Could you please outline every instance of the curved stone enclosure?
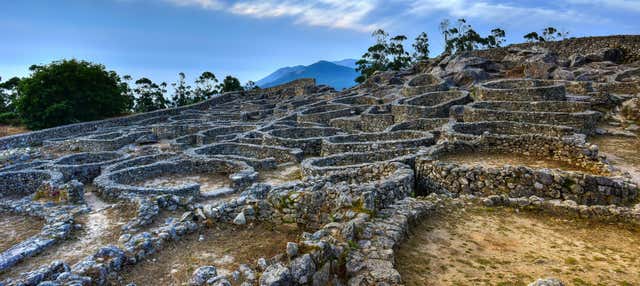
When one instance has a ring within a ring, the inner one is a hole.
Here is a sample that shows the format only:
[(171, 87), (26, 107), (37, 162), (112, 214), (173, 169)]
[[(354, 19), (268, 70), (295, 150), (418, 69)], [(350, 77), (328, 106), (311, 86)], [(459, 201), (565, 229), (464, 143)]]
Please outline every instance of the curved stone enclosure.
[(396, 131), (408, 130), (427, 131), (434, 133), (439, 133), (442, 127), (451, 120), (448, 118), (421, 118), (419, 119), (411, 120), (389, 126), (385, 131), (389, 132)]
[(371, 152), (355, 153), (344, 153), (323, 157), (305, 159), (302, 163), (302, 167), (303, 175), (308, 177), (313, 176), (319, 176), (328, 175), (337, 172), (362, 168), (368, 165), (384, 162), (401, 162), (413, 166), (415, 158), (423, 152), (417, 150), (391, 150)]
[(336, 104), (327, 104), (319, 106), (310, 108), (302, 111), (298, 114), (297, 119), (298, 122), (314, 122), (324, 124), (328, 124), (331, 119), (340, 117), (351, 116), (359, 114), (362, 111), (356, 107), (352, 107), (348, 105)]
[[(515, 166), (505, 165), (501, 167), (491, 167), (480, 165), (467, 166), (449, 162), (445, 159), (439, 159), (450, 154), (487, 152), (473, 145), (456, 144), (434, 149), (429, 155), (416, 159), (416, 175), (417, 191), (420, 195), (435, 192), (449, 192), (457, 194), (471, 194), (484, 196), (505, 194), (511, 197), (524, 197), (535, 196), (554, 199), (572, 200), (580, 204), (591, 205), (628, 204), (633, 203), (637, 200), (638, 190), (637, 186), (631, 183), (627, 179), (565, 170), (543, 168), (539, 169), (526, 166)], [(492, 148), (490, 152), (501, 152)]]
[(565, 86), (560, 82), (548, 80), (522, 79), (504, 79), (484, 83), (478, 86), (476, 90), (475, 97), (481, 101), (562, 101), (566, 100), (565, 94), (566, 94)]
[(62, 174), (58, 172), (46, 170), (40, 170), (27, 169), (23, 170), (4, 172), (0, 172), (0, 197), (5, 198), (10, 197), (12, 198), (17, 197), (21, 197), (33, 194), (43, 185), (57, 186), (63, 183), (64, 180)]
[(326, 156), (339, 153), (356, 152), (370, 152), (382, 150), (395, 150), (410, 149), (429, 146), (435, 143), (434, 137), (431, 133), (416, 131), (399, 131), (395, 132), (363, 133), (355, 135), (340, 135), (327, 138), (322, 140), (321, 156)]
[(422, 74), (414, 77), (405, 83), (401, 91), (403, 96), (408, 97), (426, 93), (440, 91), (444, 91), (448, 90), (448, 86), (445, 81), (435, 76), (428, 74)]
[(178, 154), (174, 153), (160, 153), (160, 154), (141, 156), (124, 160), (113, 164), (108, 165), (103, 168), (103, 172), (107, 173), (116, 171), (132, 167), (147, 165), (160, 161), (167, 160), (178, 157)]
[(61, 172), (64, 176), (66, 180), (74, 179), (84, 183), (90, 183), (93, 179), (99, 175), (103, 166), (109, 165), (128, 158), (130, 157), (130, 155), (117, 152), (98, 152), (94, 153), (80, 153), (64, 156), (54, 161), (51, 165), (52, 168)]
[(303, 155), (303, 150), (296, 148), (290, 148), (240, 143), (219, 143), (204, 146), (184, 151), (187, 154), (195, 157), (210, 158), (218, 157), (242, 161), (257, 169), (270, 169), (275, 168), (277, 164), (292, 162), (301, 162)]
[(153, 187), (138, 186), (137, 184), (143, 181), (159, 177), (171, 175), (188, 175), (214, 173), (218, 173), (228, 175), (234, 189), (241, 190), (251, 184), (256, 178), (257, 174), (253, 168), (242, 162), (222, 159), (180, 159), (160, 161), (146, 165), (126, 168), (103, 174), (96, 178), (94, 183), (101, 193), (106, 196), (115, 197), (125, 194), (167, 194), (185, 196), (200, 196), (200, 184), (196, 183), (192, 183), (181, 186), (173, 186), (165, 187), (161, 186)]
[(321, 143), (323, 138), (326, 137), (335, 135), (344, 134), (341, 129), (333, 128), (309, 127), (296, 127), (292, 128), (276, 129), (267, 132), (263, 142), (264, 145), (279, 146), (284, 146), (290, 148), (297, 148), (302, 149), (305, 155), (312, 155), (319, 154), (321, 150)]
[(575, 128), (583, 133), (589, 134), (593, 132), (602, 115), (600, 112), (587, 110), (588, 104), (579, 102), (551, 101), (544, 101), (542, 102), (477, 102), (463, 107), (462, 117), (465, 122), (486, 121), (510, 121), (531, 123), (538, 124), (548, 124), (569, 126)]
[(559, 161), (563, 161), (598, 174), (610, 174), (612, 170), (610, 166), (599, 156), (598, 151), (593, 145), (586, 142), (584, 135), (576, 134), (568, 135), (560, 138), (547, 136), (543, 134), (530, 133), (524, 134), (490, 134), (484, 133), (480, 136), (460, 133), (447, 129), (442, 136), (453, 143), (468, 144), (472, 144), (476, 150), (487, 153), (495, 152), (500, 153), (504, 153), (525, 154), (529, 156), (540, 158), (548, 158)]
[(413, 195), (414, 189), (414, 172), (412, 168), (405, 164), (397, 162), (382, 162), (382, 163), (366, 165), (356, 169), (346, 169), (339, 172), (335, 172), (323, 178), (327, 181), (337, 183), (343, 182), (357, 187), (349, 190), (353, 197), (360, 198), (364, 209), (375, 212), (388, 206), (400, 198), (402, 198)]
[(218, 127), (202, 131), (196, 134), (195, 140), (197, 145), (204, 145), (224, 141), (235, 139), (240, 134), (258, 129), (255, 125), (234, 125), (236, 126)]
[(384, 102), (380, 99), (369, 95), (355, 95), (351, 96), (347, 96), (335, 99), (330, 102), (336, 104), (359, 105), (363, 105), (367, 106), (381, 104)]
[(395, 100), (391, 107), (391, 111), (394, 117), (396, 123), (414, 119), (425, 118), (438, 118), (447, 117), (449, 114), (449, 108), (455, 105), (467, 104), (471, 100), (467, 91), (441, 91), (439, 92), (432, 92), (423, 94), (410, 98), (403, 98)]
[(48, 140), (43, 142), (43, 146), (61, 149), (69, 149), (87, 152), (92, 152), (115, 151), (125, 146), (125, 145), (134, 143), (139, 138), (152, 133), (144, 131), (117, 132), (111, 132), (100, 134), (86, 136), (75, 139), (55, 140)]
[(562, 137), (574, 135), (576, 130), (572, 127), (543, 124), (536, 124), (508, 121), (481, 121), (479, 122), (451, 122), (443, 126), (443, 137), (449, 138), (449, 141), (460, 140), (465, 140), (465, 141), (477, 139), (481, 136), (528, 136), (533, 134), (550, 137)]

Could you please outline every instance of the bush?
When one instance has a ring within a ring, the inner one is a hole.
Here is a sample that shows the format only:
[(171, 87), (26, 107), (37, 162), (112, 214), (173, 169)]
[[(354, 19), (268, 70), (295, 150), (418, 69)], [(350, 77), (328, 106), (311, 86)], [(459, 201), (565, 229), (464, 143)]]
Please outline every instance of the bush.
[(18, 125), (22, 122), (21, 121), (18, 115), (14, 112), (3, 112), (5, 113), (0, 113), (0, 124), (13, 125)]
[(131, 100), (127, 95), (118, 75), (112, 71), (106, 71), (104, 66), (84, 61), (70, 60), (55, 61), (45, 66), (32, 66), (30, 77), (22, 79), (18, 87), (18, 97), (16, 105), (18, 113), (29, 129), (39, 129), (79, 122), (96, 120), (120, 115), (126, 112)]

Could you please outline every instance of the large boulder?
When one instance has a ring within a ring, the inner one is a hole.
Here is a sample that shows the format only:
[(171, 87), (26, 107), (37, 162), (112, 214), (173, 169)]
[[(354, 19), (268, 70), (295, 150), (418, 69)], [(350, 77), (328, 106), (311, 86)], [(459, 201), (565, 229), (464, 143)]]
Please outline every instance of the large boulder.
[(554, 278), (546, 278), (542, 279), (539, 279), (529, 284), (528, 286), (564, 286), (564, 284), (561, 280)]
[(204, 266), (197, 269), (196, 269), (192, 275), (191, 279), (189, 281), (189, 285), (192, 286), (198, 286), (205, 285), (209, 279), (210, 279), (217, 276), (217, 271), (216, 267), (212, 266)]
[(631, 99), (626, 101), (622, 103), (621, 108), (621, 112), (620, 112), (624, 120), (627, 121), (636, 123), (640, 123), (640, 98), (633, 98)]
[(302, 284), (306, 284), (312, 281), (313, 274), (315, 273), (316, 269), (315, 263), (313, 261), (310, 254), (305, 254), (295, 259), (291, 263), (291, 272), (293, 279), (296, 283)]
[(263, 273), (259, 281), (259, 285), (264, 286), (286, 286), (293, 285), (293, 281), (291, 273), (289, 269), (280, 263), (276, 263), (269, 266)]

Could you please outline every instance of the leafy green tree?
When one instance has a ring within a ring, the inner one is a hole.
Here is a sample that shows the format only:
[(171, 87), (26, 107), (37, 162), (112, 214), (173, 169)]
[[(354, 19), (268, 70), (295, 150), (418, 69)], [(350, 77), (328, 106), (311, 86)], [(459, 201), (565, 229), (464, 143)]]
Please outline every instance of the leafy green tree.
[(0, 112), (15, 112), (15, 106), (16, 100), (18, 96), (18, 86), (20, 82), (20, 78), (16, 77), (13, 77), (8, 80), (4, 82), (2, 82), (0, 77)]
[(21, 80), (18, 86), (18, 97), (16, 101), (16, 109), (29, 129), (41, 129), (66, 124), (100, 119), (120, 115), (127, 111), (128, 98), (124, 94), (119, 76), (114, 71), (106, 71), (103, 65), (73, 59), (69, 60), (55, 61), (47, 65), (41, 66), (34, 65), (30, 67), (31, 75)]
[(427, 33), (423, 32), (417, 36), (415, 40), (414, 44), (412, 45), (414, 49), (414, 53), (413, 56), (415, 61), (420, 61), (427, 60), (429, 57), (429, 41)]
[(192, 93), (191, 86), (187, 85), (185, 81), (185, 74), (181, 72), (178, 75), (179, 77), (177, 82), (171, 84), (174, 89), (174, 94), (172, 100), (174, 106), (182, 106), (194, 103), (194, 99)]
[(0, 123), (5, 124), (17, 125), (20, 123), (19, 116), (16, 110), (16, 100), (18, 96), (18, 86), (21, 79), (17, 77), (13, 77), (6, 81), (2, 82), (0, 77)]
[(553, 27), (548, 27), (543, 30), (542, 35), (543, 41), (554, 41), (559, 39), (563, 39), (567, 37), (569, 33), (570, 32), (566, 31), (563, 32)]
[(386, 70), (389, 63), (388, 54), (388, 45), (387, 40), (389, 35), (384, 30), (380, 29), (373, 32), (372, 35), (376, 40), (375, 44), (368, 48), (367, 52), (356, 62), (356, 70), (362, 74), (354, 81), (361, 83), (371, 76), (376, 71), (382, 71)]
[(167, 83), (156, 84), (149, 79), (144, 77), (135, 82), (136, 86), (134, 90), (137, 95), (135, 106), (135, 112), (147, 112), (167, 108), (168, 103), (164, 96), (166, 92)]
[(211, 72), (205, 71), (195, 81), (195, 88), (193, 92), (194, 96), (194, 103), (198, 102), (203, 101), (212, 97), (213, 95), (218, 93), (218, 89), (217, 89), (216, 85), (218, 81), (215, 75)]
[(568, 30), (563, 32), (555, 28), (550, 26), (551, 27), (544, 28), (541, 35), (536, 32), (532, 32), (527, 34), (523, 36), (528, 42), (543, 42), (554, 41), (560, 39), (565, 39), (569, 34)]
[(544, 37), (543, 39), (537, 32), (531, 32), (523, 36), (527, 41), (528, 42), (539, 42), (544, 41)]
[(449, 40), (448, 35), (449, 37), (448, 32), (450, 28), (451, 24), (449, 19), (444, 19), (440, 22), (439, 26), (439, 30), (443, 36), (444, 38), (445, 47), (446, 49), (446, 44)]
[(356, 71), (360, 72), (361, 75), (356, 78), (356, 82), (361, 83), (363, 82), (377, 71), (395, 70), (399, 70), (410, 65), (412, 61), (412, 59), (410, 55), (404, 48), (403, 42), (408, 38), (403, 35), (399, 35), (389, 38), (389, 34), (380, 28), (371, 34), (376, 39), (376, 43), (372, 46), (368, 48), (367, 52), (356, 63)]
[(244, 89), (244, 90), (248, 90), (247, 91), (251, 90), (255, 90), (260, 89), (256, 84), (254, 81), (249, 81), (245, 84)]
[(226, 76), (222, 83), (218, 85), (218, 89), (219, 89), (221, 93), (227, 92), (238, 91), (242, 91), (244, 90), (239, 80), (236, 78), (232, 76), (228, 75), (229, 76)]
[(496, 28), (491, 30), (491, 34), (485, 38), (481, 42), (485, 47), (490, 48), (494, 48), (499, 47), (503, 44), (505, 40), (506, 32), (500, 28)]
[(504, 39), (506, 34), (504, 30), (498, 28), (491, 30), (491, 34), (486, 37), (482, 37), (479, 33), (474, 30), (470, 24), (469, 25), (465, 19), (458, 19), (455, 26), (451, 27), (448, 21), (443, 21), (440, 26), (447, 29), (441, 30), (445, 39), (445, 53), (456, 53), (475, 50), (481, 48), (493, 48), (501, 46), (504, 43)]
[(410, 65), (412, 59), (408, 52), (406, 52), (404, 48), (403, 43), (407, 38), (406, 36), (402, 35), (398, 35), (392, 38), (391, 38), (387, 48), (387, 53), (390, 57), (390, 61), (387, 67), (388, 70), (399, 70)]
[(125, 75), (122, 77), (121, 88), (124, 94), (122, 95), (126, 97), (126, 109), (128, 112), (132, 112), (134, 108), (135, 104), (135, 95), (133, 90), (131, 87), (132, 77), (129, 75)]

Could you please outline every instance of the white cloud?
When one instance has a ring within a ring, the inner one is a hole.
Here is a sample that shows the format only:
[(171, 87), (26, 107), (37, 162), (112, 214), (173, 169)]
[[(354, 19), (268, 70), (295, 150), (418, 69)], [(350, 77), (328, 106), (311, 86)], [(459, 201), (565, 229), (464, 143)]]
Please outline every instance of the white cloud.
[[(457, 18), (471, 18), (495, 21), (508, 21), (515, 20), (521, 22), (559, 21), (566, 22), (577, 22), (585, 20), (586, 15), (573, 10), (563, 10), (555, 8), (533, 7), (516, 6), (512, 4), (497, 3), (486, 1), (452, 0), (438, 1), (440, 0), (413, 0), (410, 5), (412, 14), (423, 14), (446, 13), (443, 17), (449, 16)], [(594, 21), (593, 16), (589, 20)]]
[(568, 2), (575, 4), (589, 5), (594, 6), (603, 7), (611, 9), (618, 9), (628, 11), (640, 12), (640, 1), (636, 0), (568, 0)]
[[(603, 17), (586, 14), (572, 8), (561, 8), (534, 2), (528, 2), (530, 6), (518, 5), (511, 1), (483, 0), (479, 1), (467, 0), (344, 0), (286, 0), (282, 1), (270, 0), (161, 0), (182, 6), (196, 6), (204, 9), (219, 10), (234, 14), (257, 18), (272, 18), (289, 17), (296, 23), (305, 25), (354, 30), (365, 32), (370, 32), (378, 28), (386, 28), (395, 22), (406, 22), (407, 17), (419, 19), (429, 16), (443, 18), (451, 17), (456, 18), (479, 19), (494, 22), (507, 22), (518, 25), (536, 23), (577, 23), (588, 21), (592, 23), (606, 21)], [(574, 4), (605, 5), (631, 9), (640, 9), (640, 0), (566, 0)], [(390, 4), (395, 9), (386, 9)]]
[(324, 0), (306, 1), (292, 1), (254, 0), (252, 1), (244, 1), (235, 3), (230, 7), (230, 11), (235, 14), (244, 15), (260, 18), (269, 18), (286, 16), (293, 17), (297, 23), (305, 24), (313, 26), (321, 26), (335, 28), (353, 29), (363, 31), (370, 31), (376, 26), (376, 23), (367, 23), (367, 15), (376, 8), (376, 1), (369, 1), (365, 0), (355, 1)]
[(223, 9), (225, 5), (224, 4), (223, 2), (216, 0), (164, 0), (166, 1), (175, 4), (179, 6), (198, 6), (205, 9), (210, 9), (214, 10)]

